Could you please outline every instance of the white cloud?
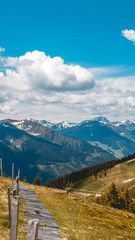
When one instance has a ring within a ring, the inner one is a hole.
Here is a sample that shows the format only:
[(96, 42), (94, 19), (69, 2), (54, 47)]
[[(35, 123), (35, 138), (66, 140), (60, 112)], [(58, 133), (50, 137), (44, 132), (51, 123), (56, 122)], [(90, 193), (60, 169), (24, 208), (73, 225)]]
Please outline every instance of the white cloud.
[(3, 77), (4, 76), (3, 72), (0, 72), (0, 77)]
[(58, 57), (51, 58), (50, 56), (46, 56), (44, 52), (35, 51), (33, 52), (27, 52), (24, 56), (16, 57), (0, 57), (1, 66), (0, 79), (0, 118), (21, 118), (30, 117), (44, 119), (56, 119), (74, 121), (79, 121), (101, 115), (113, 120), (125, 118), (134, 119), (135, 109), (135, 76), (117, 77), (115, 76), (123, 71), (123, 67), (110, 67), (86, 69), (78, 65), (71, 65), (65, 64), (62, 58)]
[(0, 106), (0, 113), (9, 114), (11, 110), (10, 106), (6, 105), (2, 106)]
[(35, 90), (66, 91), (80, 91), (93, 88), (94, 86), (93, 76), (90, 71), (77, 65), (70, 65), (64, 64), (63, 58), (57, 57), (51, 58), (50, 56), (46, 56), (44, 52), (34, 51), (32, 52), (28, 52), (23, 56), (18, 57), (20, 58), (13, 58), (9, 57), (7, 58), (3, 58), (3, 67), (11, 67), (6, 69), (6, 81), (13, 86), (19, 89), (30, 90)]
[(135, 91), (135, 76), (122, 76), (124, 77), (119, 77), (103, 78), (102, 81), (102, 86), (110, 88), (110, 87), (116, 90), (116, 89), (120, 89), (119, 90), (124, 92), (125, 93), (127, 91)]
[(5, 50), (5, 48), (0, 47), (0, 52), (4, 52)]
[(129, 40), (135, 43), (135, 31), (133, 30), (129, 30), (125, 29), (127, 30), (122, 30), (122, 36), (123, 36)]

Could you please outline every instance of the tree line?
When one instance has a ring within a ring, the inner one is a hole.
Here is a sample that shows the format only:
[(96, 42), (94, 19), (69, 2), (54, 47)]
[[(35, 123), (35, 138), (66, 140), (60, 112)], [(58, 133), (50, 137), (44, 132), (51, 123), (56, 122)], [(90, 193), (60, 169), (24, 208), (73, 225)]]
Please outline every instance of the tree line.
[(95, 176), (101, 171), (105, 171), (112, 168), (116, 165), (121, 163), (132, 159), (135, 158), (135, 153), (131, 155), (129, 155), (127, 156), (117, 160), (112, 160), (102, 163), (86, 168), (82, 169), (81, 170), (72, 172), (63, 176), (58, 177), (58, 178), (47, 182), (44, 186), (51, 188), (65, 189), (63, 188), (70, 186), (71, 183), (75, 183), (81, 180), (90, 176), (95, 175)]
[(95, 199), (96, 202), (100, 204), (107, 205), (118, 209), (125, 210), (135, 213), (135, 205), (132, 200), (129, 192), (127, 188), (125, 191), (122, 187), (121, 191), (117, 189), (114, 183), (112, 183), (107, 191), (103, 194)]

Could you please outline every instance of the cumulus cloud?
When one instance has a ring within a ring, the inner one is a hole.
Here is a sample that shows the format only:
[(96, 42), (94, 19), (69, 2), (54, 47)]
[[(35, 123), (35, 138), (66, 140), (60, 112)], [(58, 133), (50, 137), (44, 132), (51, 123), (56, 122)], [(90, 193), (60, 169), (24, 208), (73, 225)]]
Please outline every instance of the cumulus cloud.
[(11, 118), (21, 118), (30, 117), (44, 119), (57, 119), (75, 121), (79, 121), (101, 115), (105, 116), (111, 119), (111, 115), (117, 119), (128, 118), (134, 117), (135, 109), (135, 76), (120, 77), (116, 77), (117, 72), (123, 70), (120, 66), (120, 70), (114, 66), (113, 67), (95, 68), (88, 69), (77, 65), (71, 65), (65, 64), (63, 59), (59, 57), (52, 58), (43, 52), (35, 51), (31, 52), (28, 52), (24, 55), (19, 57), (0, 57), (1, 68), (0, 73), (0, 116)]
[(80, 91), (93, 88), (94, 86), (94, 82), (92, 73), (88, 70), (77, 65), (70, 65), (64, 64), (63, 58), (57, 57), (51, 58), (50, 56), (46, 56), (44, 52), (35, 51), (31, 52), (28, 52), (23, 56), (18, 57), (20, 58), (13, 58), (9, 57), (7, 58), (3, 58), (3, 67), (7, 67), (6, 74), (6, 81), (13, 86), (15, 86), (18, 88), (26, 90), (36, 90), (67, 91)]
[(130, 30), (126, 29), (127, 30), (122, 30), (122, 36), (123, 36), (129, 40), (135, 43), (135, 31), (134, 30)]

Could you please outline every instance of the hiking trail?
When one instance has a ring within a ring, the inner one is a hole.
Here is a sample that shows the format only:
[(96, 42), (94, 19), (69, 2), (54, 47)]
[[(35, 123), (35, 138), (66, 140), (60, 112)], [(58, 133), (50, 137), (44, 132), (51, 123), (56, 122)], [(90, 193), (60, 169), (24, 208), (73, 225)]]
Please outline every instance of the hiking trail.
[(38, 240), (62, 240), (61, 236), (60, 235), (60, 231), (58, 226), (54, 220), (51, 214), (41, 202), (40, 200), (34, 192), (33, 190), (27, 187), (20, 185), (19, 186), (19, 194), (21, 198), (21, 201), (23, 205), (24, 209), (24, 213), (26, 220), (24, 224), (24, 231), (26, 235), (27, 233), (27, 229), (28, 221), (34, 219), (38, 219), (40, 226), (39, 224)]

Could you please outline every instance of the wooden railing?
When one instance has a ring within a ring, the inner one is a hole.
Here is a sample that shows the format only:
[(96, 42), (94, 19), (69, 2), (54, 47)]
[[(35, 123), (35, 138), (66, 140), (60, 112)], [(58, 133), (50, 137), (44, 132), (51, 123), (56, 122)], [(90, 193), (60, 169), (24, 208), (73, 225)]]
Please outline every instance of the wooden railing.
[[(18, 169), (18, 175), (16, 178), (16, 180), (15, 189), (13, 189), (12, 194), (12, 202), (11, 199), (11, 190), (9, 186), (8, 190), (8, 205), (9, 219), (9, 223), (10, 233), (9, 240), (17, 240), (18, 221), (19, 209), (19, 185), (20, 173), (20, 169)], [(39, 220), (35, 219), (33, 219), (28, 222), (27, 239), (28, 240), (37, 240), (38, 238)], [(14, 163), (12, 163), (12, 185), (14, 188)], [(3, 179), (2, 166), (2, 158), (0, 158), (0, 163), (1, 179), (1, 183)]]

